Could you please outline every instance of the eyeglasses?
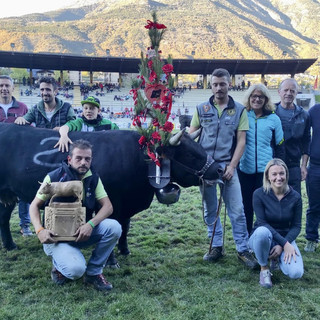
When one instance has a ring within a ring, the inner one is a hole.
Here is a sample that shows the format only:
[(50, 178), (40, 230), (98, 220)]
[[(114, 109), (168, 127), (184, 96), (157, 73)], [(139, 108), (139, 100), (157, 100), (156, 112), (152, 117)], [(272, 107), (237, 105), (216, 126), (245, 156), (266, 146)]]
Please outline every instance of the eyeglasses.
[(253, 95), (249, 97), (254, 100), (256, 99), (263, 100), (267, 98), (263, 95)]

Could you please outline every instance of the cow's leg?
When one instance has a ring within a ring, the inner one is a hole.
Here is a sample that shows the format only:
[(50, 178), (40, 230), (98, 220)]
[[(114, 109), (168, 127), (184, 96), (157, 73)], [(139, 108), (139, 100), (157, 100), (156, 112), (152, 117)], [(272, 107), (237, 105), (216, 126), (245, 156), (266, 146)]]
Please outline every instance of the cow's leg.
[(130, 253), (129, 248), (128, 250), (127, 236), (130, 226), (130, 218), (128, 218), (121, 222), (122, 230), (122, 234), (119, 240), (118, 245), (118, 249), (120, 254), (125, 255), (129, 255)]
[(10, 220), (11, 214), (15, 206), (15, 203), (11, 205), (5, 206), (1, 203), (0, 204), (0, 229), (3, 246), (8, 250), (12, 250), (17, 248), (16, 244), (13, 242), (12, 235), (11, 235), (9, 222)]

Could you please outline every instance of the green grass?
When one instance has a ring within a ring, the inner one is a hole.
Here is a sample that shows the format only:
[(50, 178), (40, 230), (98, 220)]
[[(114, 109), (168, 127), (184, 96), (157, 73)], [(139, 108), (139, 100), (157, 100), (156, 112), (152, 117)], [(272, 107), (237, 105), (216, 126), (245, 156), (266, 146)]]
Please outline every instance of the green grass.
[(315, 98), (316, 102), (320, 102), (320, 95), (315, 95)]
[[(84, 286), (80, 280), (69, 283), (61, 287), (54, 285), (50, 278), (51, 263), (44, 253), (37, 237), (24, 238), (19, 235), (18, 216), (16, 211), (11, 220), (11, 227), (15, 241), (20, 249), (8, 252), (2, 249), (0, 253), (0, 319), (5, 320), (23, 319), (60, 320), (111, 319), (155, 320), (258, 319), (318, 319), (320, 315), (319, 293), (320, 281), (320, 253), (306, 254), (303, 250), (305, 242), (302, 231), (297, 241), (303, 255), (305, 267), (305, 274), (301, 280), (290, 280), (279, 271), (274, 272), (273, 280), (274, 286), (269, 290), (261, 288), (258, 283), (259, 272), (248, 270), (238, 262), (232, 237), (229, 219), (227, 218), (225, 251), (227, 255), (217, 263), (209, 263), (202, 260), (203, 255), (208, 249), (209, 244), (202, 219), (202, 210), (198, 188), (183, 189), (178, 203), (168, 207), (160, 204), (155, 199), (149, 209), (135, 216), (132, 220), (129, 241), (131, 255), (127, 257), (119, 257), (120, 269), (105, 269), (104, 274), (114, 287), (112, 292), (106, 295)], [(83, 252), (87, 258), (90, 254), (90, 248)], [(304, 193), (304, 205), (307, 199)]]

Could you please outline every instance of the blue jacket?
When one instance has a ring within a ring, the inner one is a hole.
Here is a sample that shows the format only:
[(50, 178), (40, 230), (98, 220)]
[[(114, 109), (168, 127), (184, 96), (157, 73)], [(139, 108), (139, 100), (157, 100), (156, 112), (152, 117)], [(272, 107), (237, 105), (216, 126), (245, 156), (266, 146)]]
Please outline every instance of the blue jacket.
[(280, 119), (273, 111), (258, 118), (257, 119), (253, 110), (248, 111), (249, 129), (246, 133), (246, 147), (243, 155), (240, 161), (240, 170), (245, 173), (252, 174), (264, 171), (266, 165), (273, 157), (284, 158), (283, 133)]

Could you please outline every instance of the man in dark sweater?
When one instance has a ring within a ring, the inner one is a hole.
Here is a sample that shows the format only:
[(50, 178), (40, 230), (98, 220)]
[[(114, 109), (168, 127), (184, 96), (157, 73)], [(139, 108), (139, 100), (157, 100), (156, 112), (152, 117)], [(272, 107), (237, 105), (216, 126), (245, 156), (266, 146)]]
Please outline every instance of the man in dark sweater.
[(320, 185), (320, 104), (315, 104), (309, 111), (310, 120), (310, 124), (312, 128), (312, 138), (310, 146), (310, 160), (308, 170), (307, 181), (306, 179), (307, 192), (309, 200), (309, 206), (307, 211), (306, 220), (306, 235), (307, 243), (305, 247), (305, 252), (315, 252), (319, 238), (319, 233), (318, 233), (320, 218), (320, 199), (319, 195)]
[(310, 141), (310, 126), (308, 113), (303, 108), (296, 105), (294, 101), (298, 92), (298, 85), (295, 79), (289, 78), (281, 82), (279, 89), (280, 102), (276, 104), (276, 113), (279, 117), (281, 121), (284, 134), (285, 146), (285, 162), (289, 170), (289, 183), (295, 190), (301, 194), (301, 181), (306, 180), (307, 170), (308, 152)]

